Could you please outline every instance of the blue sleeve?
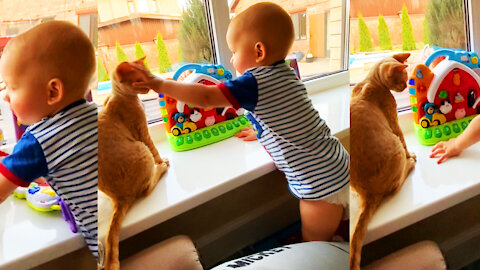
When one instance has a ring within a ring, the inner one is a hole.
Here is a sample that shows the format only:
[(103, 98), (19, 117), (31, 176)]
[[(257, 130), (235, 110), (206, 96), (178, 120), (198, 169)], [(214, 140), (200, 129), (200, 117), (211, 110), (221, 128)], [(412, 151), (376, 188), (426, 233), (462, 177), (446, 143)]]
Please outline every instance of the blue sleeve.
[(255, 77), (248, 71), (235, 79), (223, 82), (219, 86), (222, 92), (232, 105), (235, 108), (239, 108), (241, 107), (247, 110), (252, 111), (254, 110), (257, 104), (258, 98), (258, 86)]
[(34, 136), (30, 132), (25, 132), (14, 148), (12, 153), (3, 159), (0, 168), (0, 173), (10, 181), (20, 186), (29, 186), (27, 185), (39, 177), (47, 176), (48, 172), (47, 163), (42, 148)]

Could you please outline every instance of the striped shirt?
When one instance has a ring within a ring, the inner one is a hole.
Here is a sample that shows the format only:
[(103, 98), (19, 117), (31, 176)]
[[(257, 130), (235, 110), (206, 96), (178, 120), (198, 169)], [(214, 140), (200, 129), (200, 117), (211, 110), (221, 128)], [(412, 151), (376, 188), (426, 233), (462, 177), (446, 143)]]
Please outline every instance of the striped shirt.
[(5, 158), (0, 166), (0, 172), (10, 181), (21, 186), (27, 186), (38, 177), (44, 177), (50, 185), (69, 207), (74, 217), (79, 231), (83, 236), (89, 248), (96, 258), (98, 256), (97, 235), (97, 151), (98, 147), (97, 140), (97, 105), (81, 100), (73, 103), (52, 117), (43, 119), (39, 122), (28, 127), (22, 137), (16, 145), (11, 155)]
[(232, 105), (236, 108), (242, 107), (250, 112), (249, 120), (257, 131), (258, 140), (271, 156), (277, 168), (285, 173), (291, 191), (296, 197), (306, 200), (319, 200), (338, 191), (349, 183), (349, 155), (341, 144), (338, 139), (332, 136), (329, 128), (313, 107), (304, 85), (296, 76), (295, 72), (283, 60), (270, 66), (262, 66), (249, 69), (241, 76), (235, 79), (219, 84), (219, 88)]

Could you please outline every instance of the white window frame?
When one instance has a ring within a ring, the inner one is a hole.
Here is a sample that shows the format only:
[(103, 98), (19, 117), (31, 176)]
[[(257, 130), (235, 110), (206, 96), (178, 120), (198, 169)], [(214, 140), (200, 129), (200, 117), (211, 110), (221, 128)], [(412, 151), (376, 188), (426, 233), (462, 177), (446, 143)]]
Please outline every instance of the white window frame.
[[(230, 20), (228, 2), (227, 0), (206, 0), (206, 5), (211, 15), (211, 23), (214, 43), (213, 46), (215, 50), (215, 61), (221, 64), (228, 70), (234, 71), (233, 66), (229, 63), (232, 55), (228, 47), (226, 40), (226, 33)], [(328, 74), (322, 74), (308, 80), (303, 81), (309, 94), (330, 90), (330, 89), (342, 86), (349, 85), (348, 57), (349, 53), (348, 39), (349, 23), (349, 16), (346, 15), (349, 10), (349, 1), (345, 0), (342, 0), (342, 5), (343, 9), (342, 16), (342, 27), (344, 31), (342, 38), (343, 65), (342, 70)]]

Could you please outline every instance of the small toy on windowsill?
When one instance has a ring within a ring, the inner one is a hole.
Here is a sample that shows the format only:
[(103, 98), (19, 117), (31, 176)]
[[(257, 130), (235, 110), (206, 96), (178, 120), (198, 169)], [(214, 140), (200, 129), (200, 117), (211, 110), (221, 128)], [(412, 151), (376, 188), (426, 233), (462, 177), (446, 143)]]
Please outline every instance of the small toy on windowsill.
[(415, 124), (416, 135), (422, 145), (431, 145), (456, 137), (466, 129), (471, 120), (480, 114), (480, 77), (479, 58), (477, 53), (459, 50), (441, 49), (432, 53), (425, 63), (417, 65), (409, 76), (408, 87)]
[(41, 184), (35, 183), (37, 182), (33, 182), (27, 187), (17, 187), (13, 194), (15, 198), (21, 199), (25, 199), (28, 205), (33, 209), (40, 212), (61, 211), (62, 215), (64, 219), (69, 225), (71, 231), (75, 233), (78, 231), (76, 225), (74, 218), (68, 207), (54, 191), (46, 182)]
[[(167, 139), (172, 149), (176, 151), (184, 151), (194, 149), (226, 139), (233, 136), (244, 128), (250, 126), (248, 121), (243, 114), (243, 110), (236, 110), (230, 107), (222, 108), (209, 108), (205, 109), (193, 107), (189, 105), (159, 93), (159, 102), (164, 123), (167, 134)], [(232, 78), (232, 74), (220, 65), (204, 64), (188, 64), (183, 66), (174, 74), (173, 79), (185, 82), (213, 85)]]

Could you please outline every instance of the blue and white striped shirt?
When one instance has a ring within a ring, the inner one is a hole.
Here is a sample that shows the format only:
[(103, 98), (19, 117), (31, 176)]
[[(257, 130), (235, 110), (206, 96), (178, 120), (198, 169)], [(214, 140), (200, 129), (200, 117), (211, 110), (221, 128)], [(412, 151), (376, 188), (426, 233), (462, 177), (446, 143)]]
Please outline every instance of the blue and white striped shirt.
[(12, 154), (4, 159), (0, 168), (0, 173), (17, 185), (26, 186), (37, 178), (43, 176), (54, 190), (66, 202), (74, 216), (79, 232), (83, 235), (88, 246), (94, 255), (98, 257), (97, 234), (97, 185), (98, 181), (97, 158), (97, 133), (98, 129), (97, 118), (97, 105), (81, 100), (70, 105), (52, 117), (43, 119), (39, 122), (28, 127), (22, 137), (16, 145)]
[(338, 191), (349, 183), (349, 155), (341, 144), (338, 139), (332, 136), (329, 128), (313, 107), (304, 85), (296, 76), (295, 71), (282, 61), (270, 66), (262, 66), (249, 69), (241, 76), (236, 79), (219, 84), (220, 89), (233, 106), (237, 108), (242, 107), (251, 112), (250, 120), (257, 131), (257, 136), (260, 142), (271, 156), (277, 168), (285, 173), (291, 191), (296, 197), (306, 200), (319, 200)]

